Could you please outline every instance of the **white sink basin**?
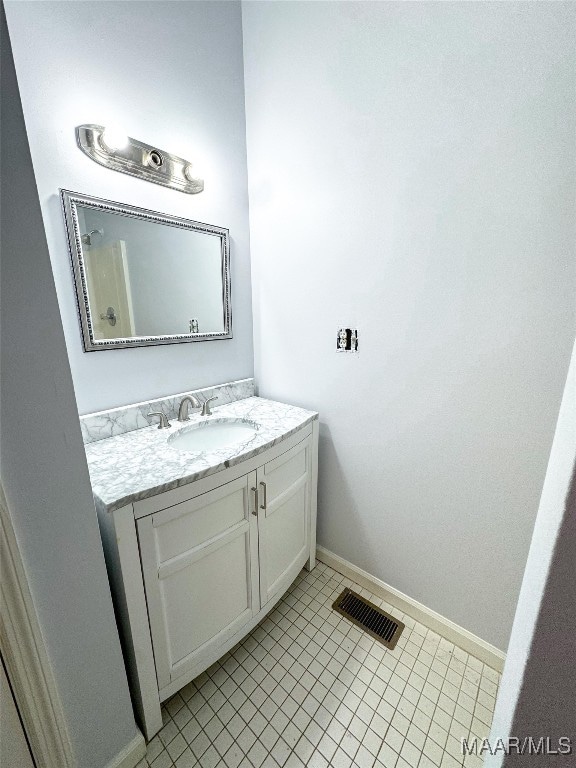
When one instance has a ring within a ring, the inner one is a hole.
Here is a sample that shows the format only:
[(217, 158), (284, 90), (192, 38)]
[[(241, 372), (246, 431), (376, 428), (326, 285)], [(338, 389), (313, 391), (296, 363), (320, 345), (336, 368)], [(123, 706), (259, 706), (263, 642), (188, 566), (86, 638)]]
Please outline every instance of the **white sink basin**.
[(203, 452), (231, 447), (243, 443), (247, 443), (255, 437), (259, 426), (254, 422), (245, 419), (235, 418), (220, 418), (198, 423), (182, 429), (168, 438), (168, 443), (171, 447), (181, 451), (192, 452)]

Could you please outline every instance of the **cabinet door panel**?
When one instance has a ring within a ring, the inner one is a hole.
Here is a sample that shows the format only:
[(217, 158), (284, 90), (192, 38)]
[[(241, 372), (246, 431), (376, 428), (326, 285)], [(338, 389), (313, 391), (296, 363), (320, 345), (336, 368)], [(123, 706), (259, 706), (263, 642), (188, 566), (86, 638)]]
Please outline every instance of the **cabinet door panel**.
[(266, 581), (270, 598), (275, 591), (275, 584), (291, 566), (299, 553), (304, 552), (307, 542), (306, 517), (304, 513), (306, 507), (305, 486), (301, 486), (282, 506), (277, 508), (275, 514), (268, 515), (266, 521)]
[(280, 591), (285, 590), (297, 575), (309, 556), (311, 442), (309, 438), (258, 470), (258, 484), (260, 504), (259, 516), (260, 592), (262, 606)]
[[(255, 472), (247, 477), (231, 482), (177, 507), (186, 507), (185, 513), (172, 507), (138, 520), (138, 532), (150, 624), (159, 689), (164, 688), (195, 665), (203, 654), (242, 628), (259, 609), (256, 519), (249, 508), (249, 481), (255, 482)], [(206, 536), (215, 530), (220, 531), (206, 540)]]
[(246, 478), (244, 477), (187, 501), (169, 508), (153, 515), (153, 524), (155, 528), (161, 528), (156, 538), (159, 561), (164, 562), (209, 540), (213, 537), (245, 519), (245, 506)]
[[(248, 566), (247, 527), (242, 531), (208, 554), (195, 560), (173, 573), (160, 574), (159, 586), (166, 626), (169, 630), (167, 635), (169, 656), (174, 666), (195, 650), (225, 629), (251, 618), (251, 602), (246, 577)], [(234, 574), (235, 578), (231, 579), (229, 574)]]
[(264, 466), (265, 480), (267, 487), (268, 506), (270, 507), (274, 500), (288, 490), (292, 485), (300, 480), (307, 475), (307, 451), (303, 449), (301, 443), (295, 448)]

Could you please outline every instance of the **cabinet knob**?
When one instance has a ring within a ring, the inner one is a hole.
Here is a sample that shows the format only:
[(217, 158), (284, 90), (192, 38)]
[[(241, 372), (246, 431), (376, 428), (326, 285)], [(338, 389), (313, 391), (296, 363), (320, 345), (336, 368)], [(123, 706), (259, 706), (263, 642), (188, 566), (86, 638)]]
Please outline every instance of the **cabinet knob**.
[(258, 491), (256, 487), (252, 487), (251, 490), (254, 494), (254, 505), (253, 509), (252, 514), (256, 516), (258, 515)]
[(262, 481), (261, 480), (260, 485), (261, 487), (262, 485), (263, 493), (263, 502), (260, 506), (261, 509), (266, 510), (267, 506), (267, 494), (266, 483)]

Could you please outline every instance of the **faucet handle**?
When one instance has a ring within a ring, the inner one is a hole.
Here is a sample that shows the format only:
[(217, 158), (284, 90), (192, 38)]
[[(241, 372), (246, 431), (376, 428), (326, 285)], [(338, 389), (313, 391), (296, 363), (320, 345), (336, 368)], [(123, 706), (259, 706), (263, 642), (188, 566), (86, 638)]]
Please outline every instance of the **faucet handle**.
[(204, 403), (203, 403), (201, 415), (204, 416), (208, 416), (212, 415), (212, 413), (210, 407), (210, 402), (219, 399), (218, 396), (213, 396), (213, 397), (206, 399)]
[(161, 410), (157, 412), (150, 412), (146, 415), (151, 416), (159, 416), (159, 424), (158, 429), (170, 428), (171, 424), (166, 416)]

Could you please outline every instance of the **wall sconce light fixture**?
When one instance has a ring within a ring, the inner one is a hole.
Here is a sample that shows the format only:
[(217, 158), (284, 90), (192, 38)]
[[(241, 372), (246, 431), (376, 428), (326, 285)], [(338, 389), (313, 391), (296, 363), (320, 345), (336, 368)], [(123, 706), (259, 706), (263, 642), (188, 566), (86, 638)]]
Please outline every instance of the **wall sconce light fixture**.
[(78, 145), (83, 152), (96, 162), (111, 169), (191, 194), (202, 192), (204, 188), (204, 181), (193, 176), (192, 165), (189, 161), (126, 136), (122, 136), (116, 131), (93, 124), (86, 124), (76, 127), (76, 134)]

